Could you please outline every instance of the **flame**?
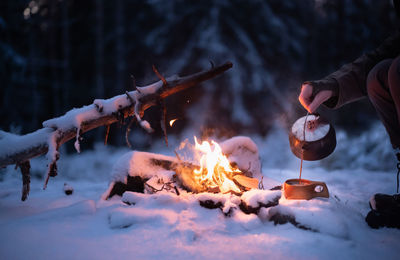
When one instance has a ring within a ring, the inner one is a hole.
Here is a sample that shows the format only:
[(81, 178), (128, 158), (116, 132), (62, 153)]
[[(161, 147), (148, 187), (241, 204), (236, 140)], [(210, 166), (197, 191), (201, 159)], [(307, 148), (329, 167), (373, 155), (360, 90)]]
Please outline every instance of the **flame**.
[(178, 118), (174, 119), (173, 119), (169, 121), (170, 128), (171, 127), (172, 127), (176, 120), (177, 122)]
[(194, 137), (195, 141), (195, 149), (201, 153), (200, 164), (200, 169), (194, 171), (194, 178), (196, 182), (209, 188), (219, 187), (219, 190), (223, 193), (227, 192), (232, 191), (240, 193), (241, 191), (238, 187), (232, 180), (233, 174), (242, 172), (240, 170), (232, 168), (227, 157), (223, 154), (220, 146), (215, 141), (211, 141), (211, 144), (204, 140), (200, 145), (197, 141), (198, 138)]

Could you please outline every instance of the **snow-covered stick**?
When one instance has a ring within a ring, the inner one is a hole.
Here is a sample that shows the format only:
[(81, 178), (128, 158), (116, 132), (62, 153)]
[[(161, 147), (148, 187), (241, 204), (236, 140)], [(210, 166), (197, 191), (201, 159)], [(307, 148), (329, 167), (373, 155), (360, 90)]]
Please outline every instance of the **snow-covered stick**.
[[(57, 148), (69, 140), (76, 138), (77, 132), (81, 134), (101, 126), (107, 126), (118, 121), (121, 116), (125, 118), (133, 115), (139, 119), (139, 123), (149, 131), (152, 130), (148, 122), (141, 119), (145, 110), (150, 107), (156, 105), (159, 100), (213, 78), (221, 74), (233, 66), (231, 62), (227, 62), (219, 66), (183, 77), (176, 76), (165, 78), (165, 83), (161, 80), (147, 86), (141, 87), (136, 86), (136, 90), (125, 93), (106, 100), (96, 100), (90, 105), (68, 111), (65, 115), (55, 118), (43, 122), (43, 128), (32, 133), (21, 136), (12, 135), (9, 139), (5, 137), (0, 139), (0, 147), (5, 148), (0, 150), (0, 167), (15, 164), (20, 164), (32, 158), (48, 153), (49, 147), (49, 140), (51, 136), (57, 136), (55, 141)], [(55, 158), (56, 154), (47, 154), (48, 157)], [(51, 149), (56, 152), (58, 149)], [(53, 134), (57, 131), (57, 135)]]

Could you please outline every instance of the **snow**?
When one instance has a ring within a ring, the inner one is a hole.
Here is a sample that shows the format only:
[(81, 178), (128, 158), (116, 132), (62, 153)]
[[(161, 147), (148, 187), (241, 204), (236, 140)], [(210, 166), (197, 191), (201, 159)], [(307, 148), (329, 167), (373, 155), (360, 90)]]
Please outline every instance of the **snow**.
[(49, 128), (44, 128), (36, 131), (32, 133), (20, 136), (6, 132), (0, 130), (0, 157), (4, 157), (17, 151), (19, 151), (26, 147), (33, 147), (43, 143), (47, 143), (49, 135), (53, 130)]
[(267, 204), (273, 201), (277, 198), (281, 197), (281, 191), (279, 190), (272, 190), (274, 191), (268, 190), (252, 190), (245, 192), (241, 197), (241, 198), (247, 205), (252, 207), (255, 208), (260, 206), (260, 203)]
[(261, 177), (261, 164), (260, 160), (257, 146), (251, 138), (244, 136), (235, 136), (235, 137), (222, 141), (220, 145), (223, 153), (226, 155), (230, 162), (235, 162), (239, 169), (246, 169), (246, 171), (251, 173), (250, 177), (259, 178)]
[(155, 132), (154, 131), (151, 127), (149, 122), (145, 120), (140, 120), (139, 123), (140, 121), (140, 126), (144, 129), (149, 133)]
[(174, 162), (178, 160), (174, 157), (151, 153), (143, 152), (133, 151), (125, 154), (116, 162), (112, 169), (111, 174), (111, 181), (118, 182), (116, 181), (125, 182), (126, 176), (139, 176), (145, 179), (149, 179), (157, 174), (159, 178), (163, 178), (161, 177), (170, 178), (170, 172), (166, 170), (160, 166), (153, 165), (150, 161), (151, 159), (166, 160)]
[(46, 158), (49, 164), (56, 161), (58, 157), (59, 154), (57, 150), (57, 145), (56, 140), (58, 136), (58, 132), (57, 131), (53, 131), (48, 137), (48, 142), (47, 140), (48, 146), (48, 151), (46, 155)]
[[(375, 192), (392, 194), (395, 189), (395, 174), (391, 171), (373, 171), (363, 168), (361, 164), (352, 168), (329, 169), (320, 167), (323, 163), (305, 162), (303, 178), (327, 182), (331, 197), (327, 199), (321, 198), (305, 201), (280, 199), (278, 206), (260, 209), (258, 214), (246, 214), (237, 208), (241, 199), (254, 206), (260, 201), (267, 202), (281, 191), (248, 191), (240, 197), (228, 194), (175, 194), (164, 191), (154, 194), (124, 193), (123, 198), (115, 197), (107, 201), (101, 199), (102, 193), (106, 190), (114, 162), (123, 156), (141, 156), (136, 152), (126, 153), (126, 149), (117, 149), (110, 147), (96, 146), (94, 151), (84, 151), (78, 155), (61, 155), (59, 163), (59, 176), (51, 179), (46, 190), (42, 190), (42, 179), (34, 176), (45, 171), (45, 158), (32, 159), (32, 176), (31, 191), (27, 201), (20, 202), (20, 173), (9, 167), (0, 171), (0, 255), (2, 259), (187, 259), (249, 259), (378, 259), (399, 259), (400, 230), (385, 228), (375, 230), (368, 227), (364, 219), (369, 210), (368, 201)], [(299, 160), (290, 153), (286, 133), (276, 128), (268, 138), (254, 137), (263, 166), (264, 186), (270, 188), (290, 178), (297, 177)], [(303, 230), (291, 224), (275, 225), (270, 219), (278, 213), (293, 216), (297, 222), (312, 230)], [(223, 205), (222, 209), (207, 209), (199, 205), (199, 200), (220, 201)], [(64, 182), (74, 188), (73, 195), (67, 196), (64, 192)], [(367, 153), (359, 155), (368, 161), (376, 155)], [(146, 170), (132, 166), (128, 168), (139, 173)], [(173, 152), (164, 147), (163, 153)]]
[[(138, 121), (143, 128), (150, 133), (154, 131), (153, 130), (148, 122), (141, 119), (140, 113), (139, 109), (141, 105), (139, 99), (145, 95), (149, 95), (158, 91), (163, 86), (163, 82), (161, 80), (152, 84), (141, 87), (137, 86), (137, 90), (128, 92), (126, 94), (118, 95), (108, 99), (95, 99), (92, 104), (78, 108), (74, 108), (72, 109), (62, 116), (50, 119), (43, 122), (43, 127), (65, 130), (75, 127), (78, 134), (82, 123), (83, 122), (92, 120), (98, 118), (100, 113), (110, 115), (117, 112), (120, 109), (131, 105), (130, 97), (135, 103), (135, 115)], [(75, 143), (75, 147), (78, 153), (80, 152), (80, 147), (77, 133), (77, 138)], [(176, 74), (165, 79), (168, 81), (173, 81), (179, 78)]]
[(75, 108), (69, 111), (64, 115), (59, 117), (50, 119), (43, 122), (43, 127), (54, 128), (65, 130), (66, 130), (73, 127), (78, 128), (80, 127), (82, 121), (84, 121), (96, 118), (98, 114), (96, 107), (93, 104), (79, 108)]

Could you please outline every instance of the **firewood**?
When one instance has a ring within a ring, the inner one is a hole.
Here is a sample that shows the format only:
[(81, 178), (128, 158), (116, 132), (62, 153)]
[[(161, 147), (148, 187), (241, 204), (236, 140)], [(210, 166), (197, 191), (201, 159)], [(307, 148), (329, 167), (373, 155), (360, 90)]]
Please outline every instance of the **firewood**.
[[(0, 140), (0, 147), (12, 147), (14, 149), (0, 153), (0, 167), (4, 167), (12, 164), (20, 164), (40, 155), (48, 153), (49, 150), (56, 152), (61, 145), (70, 140), (76, 138), (75, 147), (79, 150), (80, 135), (84, 133), (101, 126), (107, 126), (127, 117), (134, 115), (142, 126), (151, 129), (146, 121), (140, 119), (146, 109), (157, 104), (159, 100), (213, 78), (221, 74), (232, 67), (232, 63), (228, 62), (223, 65), (190, 75), (182, 77), (177, 76), (163, 79), (151, 85), (144, 87), (136, 87), (136, 90), (127, 93), (128, 99), (135, 102), (130, 102), (126, 105), (120, 105), (116, 110), (108, 111), (97, 102), (86, 107), (82, 108), (82, 112), (89, 112), (94, 115), (87, 119), (83, 119), (77, 127), (73, 122), (67, 126), (61, 126), (57, 125), (57, 120), (64, 117), (48, 120), (44, 128), (38, 130), (32, 133), (11, 139), (5, 138)], [(52, 158), (49, 162), (48, 176), (55, 175), (56, 163), (55, 156), (52, 154), (47, 157)], [(120, 97), (116, 96), (108, 100), (104, 100), (104, 102)], [(157, 87), (161, 81), (162, 87)], [(137, 96), (137, 99), (130, 99)], [(70, 111), (80, 111), (75, 109)], [(27, 191), (23, 194), (27, 195)]]
[(275, 206), (279, 204), (279, 201), (280, 197), (277, 197), (276, 199), (265, 204), (263, 203), (258, 203), (258, 207), (252, 207), (248, 205), (243, 201), (242, 200), (239, 206), (242, 211), (247, 214), (258, 214), (261, 208), (267, 208)]
[(116, 195), (122, 196), (122, 194), (126, 191), (131, 191), (135, 192), (144, 193), (145, 185), (144, 187), (145, 180), (138, 176), (127, 176), (127, 183), (117, 182), (113, 183), (109, 193), (104, 198), (104, 199), (108, 199)]
[(219, 208), (221, 209), (223, 205), (221, 202), (216, 202), (212, 200), (203, 200), (205, 201), (199, 200), (199, 204), (203, 207), (209, 209), (214, 209)]
[(233, 176), (233, 179), (236, 184), (242, 187), (246, 190), (254, 189), (258, 189), (259, 181), (259, 180), (255, 178), (251, 178), (243, 175), (238, 174), (238, 175)]

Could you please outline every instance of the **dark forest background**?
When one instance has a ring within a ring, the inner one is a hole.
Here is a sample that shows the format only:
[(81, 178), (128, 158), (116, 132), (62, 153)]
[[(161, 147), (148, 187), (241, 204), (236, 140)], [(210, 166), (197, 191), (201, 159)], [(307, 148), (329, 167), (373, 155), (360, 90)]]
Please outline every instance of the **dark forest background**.
[[(150, 0), (146, 1), (126, 0), (107, 1), (103, 0), (15, 0), (0, 2), (0, 130), (23, 134), (40, 128), (43, 121), (63, 114), (72, 108), (90, 104), (97, 98), (108, 98), (132, 89), (132, 74), (140, 87), (158, 80), (152, 71), (153, 63), (163, 75), (192, 73), (210, 67), (209, 59), (218, 64), (231, 60), (235, 67), (219, 78), (208, 81), (201, 86), (167, 99), (168, 119), (179, 118), (174, 128), (168, 129), (169, 133), (178, 134), (189, 127), (200, 130), (205, 134), (230, 135), (245, 133), (267, 135), (273, 124), (279, 123), (289, 125), (306, 111), (296, 102), (301, 82), (306, 80), (319, 79), (365, 52), (374, 48), (396, 28), (397, 19), (390, 0), (318, 0), (224, 1)], [(377, 118), (367, 99), (336, 111), (322, 110), (336, 125), (356, 134)], [(159, 117), (157, 107), (147, 112), (145, 118), (157, 128)], [(123, 141), (123, 131), (113, 130), (111, 142), (117, 144)], [(88, 143), (102, 139), (102, 129), (86, 136)], [(161, 136), (159, 130), (154, 136)], [(143, 131), (137, 128), (133, 131)]]

